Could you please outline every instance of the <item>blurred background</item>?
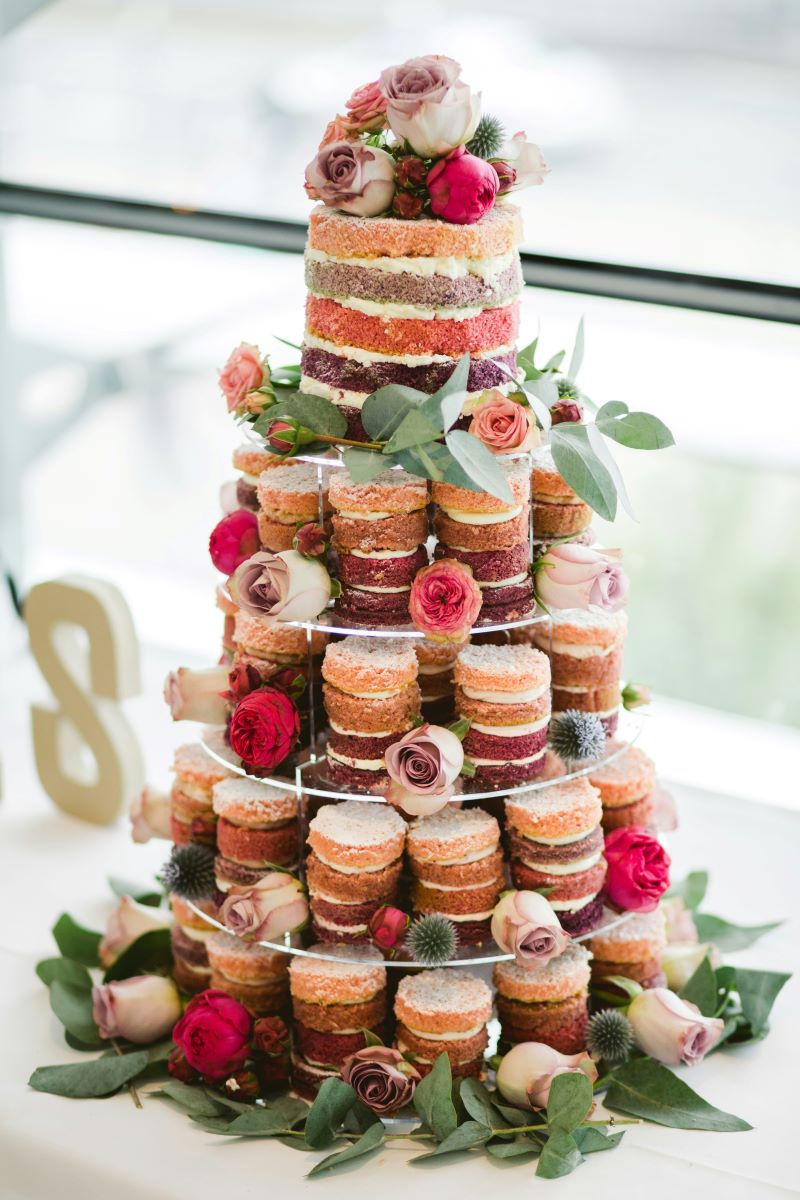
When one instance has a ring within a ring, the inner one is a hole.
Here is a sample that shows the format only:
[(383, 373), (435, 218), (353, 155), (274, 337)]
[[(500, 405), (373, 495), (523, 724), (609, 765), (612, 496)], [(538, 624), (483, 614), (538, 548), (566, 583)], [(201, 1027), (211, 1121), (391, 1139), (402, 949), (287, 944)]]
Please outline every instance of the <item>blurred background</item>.
[[(308, 213), (301, 176), (325, 125), (356, 86), (415, 53), (445, 52), (462, 61), (464, 79), (482, 88), (484, 108), (540, 144), (553, 171), (544, 187), (523, 193), (527, 279), (521, 344), (539, 333), (545, 356), (569, 344), (583, 314), (588, 345), (580, 384), (597, 401), (619, 400), (658, 413), (673, 429), (677, 448), (653, 455), (617, 450), (639, 521), (622, 516), (601, 539), (624, 548), (633, 585), (627, 673), (657, 692), (662, 716), (657, 748), (671, 774), (789, 802), (784, 765), (800, 745), (800, 674), (797, 669), (800, 596), (800, 244), (798, 233), (800, 90), (800, 5), (789, 0), (494, 0), (493, 4), (431, 0), (325, 2), (254, 0), (0, 0), (0, 488), (3, 568), (19, 595), (37, 580), (79, 569), (117, 582), (131, 606), (141, 640), (175, 662), (214, 661), (220, 629), (206, 547), (236, 436), (217, 391), (215, 371), (239, 340), (255, 341), (279, 363), (297, 357), (273, 337), (301, 341), (303, 318), (302, 226)], [(10, 681), (25, 642), (8, 593), (0, 604), (1, 666)]]

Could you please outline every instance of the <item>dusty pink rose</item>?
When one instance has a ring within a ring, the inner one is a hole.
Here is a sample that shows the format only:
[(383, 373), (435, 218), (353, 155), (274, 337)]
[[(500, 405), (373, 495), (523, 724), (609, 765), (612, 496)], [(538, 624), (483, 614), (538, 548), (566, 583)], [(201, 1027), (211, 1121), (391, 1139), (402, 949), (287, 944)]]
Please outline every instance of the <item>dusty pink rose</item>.
[(507, 953), (513, 953), (518, 964), (524, 967), (542, 965), (561, 954), (569, 941), (569, 937), (563, 930), (556, 914), (546, 897), (534, 891), (509, 891), (501, 898), (494, 910), (491, 923), (492, 936), (499, 947)]
[(496, 1081), (498, 1090), (511, 1103), (521, 1108), (546, 1109), (553, 1079), (564, 1073), (583, 1073), (593, 1084), (598, 1077), (597, 1068), (588, 1053), (582, 1052), (572, 1055), (565, 1055), (543, 1043), (525, 1042), (514, 1046), (503, 1058), (497, 1071)]
[(499, 454), (528, 451), (538, 446), (540, 439), (539, 431), (526, 407), (510, 399), (498, 390), (494, 389), (485, 394), (486, 398), (475, 409), (468, 431), (475, 436), (494, 453)]
[(459, 643), (465, 641), (479, 614), (482, 602), (481, 590), (474, 578), (470, 567), (456, 560), (442, 559), (419, 569), (412, 584), (409, 600), (409, 611), (413, 625), (431, 641)]
[[(226, 399), (229, 412), (248, 411), (247, 397), (250, 392), (269, 384), (269, 372), (266, 357), (262, 357), (259, 347), (242, 342), (230, 355), (225, 365), (219, 373), (219, 385)], [(257, 408), (263, 408), (264, 396), (259, 396)]]
[(355, 1053), (344, 1061), (341, 1071), (342, 1079), (354, 1089), (359, 1099), (374, 1112), (381, 1114), (393, 1112), (410, 1101), (420, 1076), (415, 1067), (402, 1056), (398, 1050), (382, 1046), (370, 1046)]
[(209, 552), (213, 565), (226, 576), (231, 575), (238, 565), (260, 548), (257, 515), (247, 509), (240, 508), (222, 517), (213, 530), (209, 539)]
[(537, 595), (546, 607), (562, 609), (584, 609), (596, 607), (608, 612), (615, 612), (624, 607), (628, 597), (629, 582), (620, 562), (622, 552), (618, 550), (597, 549), (572, 543), (551, 546), (542, 560), (536, 574)]
[(275, 553), (259, 552), (240, 564), (230, 580), (230, 589), (241, 610), (252, 616), (270, 620), (292, 621), (301, 620), (312, 620), (322, 612), (331, 597), (331, 579), (320, 558), (306, 556), (296, 549)]
[(108, 918), (105, 931), (98, 949), (101, 964), (107, 969), (134, 942), (144, 934), (154, 930), (169, 928), (172, 924), (172, 915), (163, 909), (138, 903), (131, 896), (125, 895), (119, 902)]
[[(498, 161), (493, 163), (499, 174), (502, 170), (506, 181), (503, 192), (516, 191), (526, 187), (542, 184), (550, 169), (547, 165), (538, 146), (527, 141), (525, 133), (521, 131), (517, 133), (499, 149), (497, 157)], [(510, 178), (509, 167), (513, 174), (513, 179)]]
[(467, 84), (460, 81), (460, 65), (446, 56), (428, 55), (411, 59), (400, 65), (385, 69), (380, 76), (380, 89), (387, 101), (386, 118), (393, 133), (423, 159), (439, 157), (468, 141), (474, 133), (480, 118), (480, 94), (472, 94)]
[(198, 721), (208, 724), (224, 724), (228, 714), (228, 706), (224, 697), (228, 684), (228, 668), (224, 664), (210, 668), (199, 670), (181, 667), (169, 674), (165, 681), (163, 693), (165, 701), (170, 709), (173, 720), (187, 720)]
[(308, 915), (308, 904), (302, 883), (288, 873), (272, 871), (265, 875), (252, 887), (234, 886), (229, 890), (220, 910), (221, 920), (232, 933), (248, 940), (271, 940), (300, 928), (306, 922)]
[(432, 213), (448, 222), (462, 224), (471, 224), (476, 222), (493, 207), (496, 199), (499, 183), (497, 174), (488, 162), (467, 152), (462, 145), (443, 158), (439, 159), (428, 173), (427, 181)]
[(460, 739), (451, 731), (439, 726), (427, 724), (412, 730), (386, 750), (384, 756), (386, 768), (391, 780), (390, 799), (409, 815), (416, 816), (428, 815), (442, 808), (452, 794), (452, 786), (459, 775), (464, 763), (464, 754)]
[(102, 1039), (121, 1038), (136, 1044), (149, 1044), (168, 1034), (181, 1016), (181, 1001), (177, 988), (171, 979), (156, 975), (141, 975), (92, 987), (92, 1015)]
[(700, 1062), (719, 1040), (724, 1027), (723, 1019), (704, 1017), (693, 1003), (682, 999), (666, 988), (644, 989), (631, 1002), (627, 1011), (637, 1045), (644, 1053), (669, 1066), (676, 1066), (681, 1063), (691, 1066)]
[(138, 844), (146, 843), (152, 838), (171, 840), (170, 811), (170, 795), (146, 784), (130, 805), (128, 814), (131, 825), (131, 836), (133, 841)]
[(376, 132), (385, 128), (387, 100), (380, 87), (380, 83), (376, 80), (363, 85), (355, 90), (346, 102), (347, 116), (347, 126), (353, 133)]
[(350, 136), (350, 132), (346, 118), (337, 114), (327, 125), (324, 131), (319, 146), (319, 151), (332, 143), (347, 140)]
[(305, 171), (305, 187), (309, 198), (322, 200), (325, 205), (357, 216), (373, 216), (385, 211), (390, 207), (394, 193), (394, 158), (379, 148), (352, 141), (336, 141), (322, 147)]

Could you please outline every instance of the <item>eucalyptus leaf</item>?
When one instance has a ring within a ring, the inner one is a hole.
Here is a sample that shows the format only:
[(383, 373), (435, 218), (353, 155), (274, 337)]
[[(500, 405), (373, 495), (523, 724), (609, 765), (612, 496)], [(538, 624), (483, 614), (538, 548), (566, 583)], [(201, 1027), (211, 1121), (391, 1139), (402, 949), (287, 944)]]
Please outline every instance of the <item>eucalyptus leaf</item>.
[(115, 876), (110, 876), (108, 881), (112, 891), (118, 896), (123, 897), (127, 895), (139, 903), (152, 907), (158, 907), (165, 898), (164, 892), (157, 890), (151, 886), (146, 886), (135, 884)]
[(490, 1156), (502, 1159), (538, 1155), (540, 1151), (540, 1144), (523, 1135), (518, 1135), (513, 1141), (492, 1143), (485, 1148)]
[(148, 930), (126, 948), (105, 973), (104, 982), (126, 979), (136, 975), (156, 972), (170, 969), (173, 963), (170, 932), (169, 928)]
[(573, 1172), (583, 1161), (583, 1157), (573, 1137), (568, 1132), (557, 1130), (550, 1135), (542, 1148), (537, 1165), (536, 1175), (541, 1178), (553, 1179), (563, 1177)]
[(585, 345), (584, 319), (582, 315), (578, 325), (569, 365), (565, 375), (571, 380), (576, 380), (583, 362)]
[(447, 1054), (443, 1053), (437, 1058), (431, 1071), (418, 1084), (413, 1095), (413, 1104), (420, 1118), (441, 1143), (457, 1128), (457, 1115), (452, 1099), (452, 1072)]
[(307, 1177), (313, 1177), (345, 1163), (361, 1157), (379, 1148), (385, 1142), (385, 1128), (380, 1121), (377, 1121), (369, 1127), (359, 1140), (347, 1147), (331, 1154), (313, 1167)]
[(315, 1149), (321, 1149), (331, 1144), (345, 1115), (355, 1103), (356, 1093), (351, 1086), (338, 1077), (329, 1077), (324, 1080), (307, 1116), (305, 1128), (305, 1139), (308, 1145)]
[(471, 481), (471, 490), (486, 492), (510, 506), (514, 504), (513, 494), (496, 458), (479, 439), (463, 430), (453, 430), (445, 436), (445, 444)]
[(468, 1120), (460, 1125), (444, 1139), (440, 1143), (435, 1149), (415, 1157), (412, 1162), (422, 1162), (451, 1153), (468, 1150), (476, 1146), (483, 1145), (493, 1136), (492, 1130), (483, 1123), (475, 1120)]
[(684, 986), (680, 990), (679, 995), (684, 999), (696, 1005), (703, 1016), (714, 1016), (717, 1010), (719, 1002), (719, 995), (716, 975), (708, 957), (705, 957), (698, 966)]
[(604, 976), (601, 983), (612, 985), (622, 991), (625, 995), (631, 999), (640, 994), (643, 989), (638, 982), (627, 977), (614, 975), (614, 976)]
[(362, 407), (361, 415), (364, 428), (371, 440), (379, 442), (387, 442), (409, 411), (418, 407), (427, 398), (426, 394), (402, 385), (390, 384), (380, 388), (366, 399)]
[(438, 429), (440, 434), (448, 431), (459, 418), (468, 387), (470, 364), (470, 355), (466, 352), (458, 361), (446, 382), (421, 405), (422, 411)]
[(276, 418), (292, 419), (316, 433), (332, 437), (345, 437), (347, 430), (347, 420), (339, 408), (326, 398), (298, 392), (288, 399), (281, 399), (264, 412), (254, 423), (254, 429), (259, 433), (263, 433)]
[(50, 988), (50, 1005), (54, 1014), (74, 1037), (83, 1044), (95, 1048), (103, 1047), (104, 1041), (100, 1037), (92, 1012), (92, 993), (83, 986), (68, 983), (56, 978)]
[(143, 1050), (122, 1056), (104, 1056), (90, 1061), (71, 1064), (38, 1067), (29, 1078), (29, 1086), (38, 1091), (74, 1098), (87, 1098), (104, 1096), (112, 1094), (138, 1076), (148, 1065), (148, 1052)]
[(614, 1149), (620, 1142), (624, 1136), (624, 1131), (615, 1132), (610, 1134), (595, 1126), (585, 1126), (572, 1131), (572, 1136), (582, 1154), (586, 1154)]
[(226, 1133), (231, 1136), (258, 1137), (268, 1137), (290, 1130), (308, 1111), (307, 1105), (302, 1100), (295, 1100), (287, 1096), (275, 1104), (264, 1107), (249, 1107), (248, 1111), (241, 1113), (228, 1125)]
[(736, 967), (736, 990), (739, 995), (743, 1015), (749, 1023), (755, 1037), (761, 1036), (767, 1031), (769, 1017), (776, 998), (791, 975), (787, 973), (748, 969)]
[(739, 926), (715, 915), (695, 912), (694, 921), (699, 940), (712, 942), (722, 951), (734, 951), (747, 948), (752, 945), (765, 934), (781, 926), (785, 922), (779, 921), (753, 926)]
[(354, 482), (358, 484), (368, 483), (386, 469), (390, 464), (384, 456), (376, 451), (362, 450), (351, 447), (344, 449), (343, 458), (344, 464)]
[(163, 1095), (176, 1103), (190, 1115), (211, 1118), (215, 1118), (227, 1113), (226, 1108), (203, 1088), (186, 1084), (172, 1078), (154, 1095)]
[(426, 446), (430, 443), (435, 441), (441, 436), (442, 430), (420, 409), (413, 408), (408, 411), (386, 444), (384, 452), (388, 454), (418, 446)]
[(619, 443), (632, 449), (649, 450), (657, 450), (674, 445), (674, 438), (668, 427), (657, 416), (644, 412), (629, 412), (627, 406), (618, 401), (601, 406), (596, 415), (596, 423), (601, 432)]
[(613, 481), (619, 499), (624, 509), (633, 520), (637, 520), (621, 471), (606, 443), (601, 432), (595, 423), (590, 422), (583, 427), (587, 430), (588, 439), (598, 459), (606, 468)]
[(566, 350), (561, 350), (552, 356), (544, 365), (542, 369), (544, 373), (551, 372), (556, 372), (560, 367), (566, 355)]
[(704, 1100), (668, 1068), (647, 1057), (633, 1060), (614, 1070), (604, 1102), (606, 1107), (612, 1110), (674, 1128), (705, 1130), (721, 1132), (742, 1131), (752, 1128), (745, 1120), (719, 1109)]
[[(81, 1052), (96, 1052), (101, 1043), (93, 1036), (91, 1040), (87, 1042), (74, 1035), (69, 1029), (64, 1028), (64, 1039), (66, 1044), (72, 1049)], [(115, 1053), (112, 1048), (104, 1053)]]
[(92, 987), (92, 978), (87, 969), (81, 964), (72, 959), (61, 957), (54, 957), (40, 961), (35, 968), (37, 976), (48, 987), (56, 980), (90, 991)]
[(99, 933), (86, 928), (77, 923), (69, 914), (64, 913), (58, 919), (52, 929), (52, 933), (58, 947), (64, 957), (72, 959), (88, 967), (95, 967), (99, 965), (99, 946), (103, 936)]
[(477, 1079), (473, 1077), (465, 1077), (461, 1082), (459, 1093), (461, 1101), (467, 1113), (476, 1121), (493, 1130), (505, 1127), (505, 1123), (495, 1107), (492, 1097), (487, 1088)]
[(590, 443), (585, 426), (575, 423), (561, 423), (551, 430), (551, 447), (555, 466), (567, 484), (605, 520), (614, 521), (617, 509), (617, 494), (613, 479), (607, 469), (599, 459)]
[(691, 910), (696, 910), (702, 902), (706, 894), (709, 880), (709, 873), (705, 870), (699, 870), (688, 873), (684, 879), (673, 883), (667, 893), (667, 897), (680, 897), (683, 901), (685, 906)]
[(547, 1106), (547, 1122), (550, 1131), (571, 1132), (585, 1119), (593, 1104), (593, 1093), (592, 1084), (583, 1072), (572, 1072), (556, 1076), (552, 1081)]

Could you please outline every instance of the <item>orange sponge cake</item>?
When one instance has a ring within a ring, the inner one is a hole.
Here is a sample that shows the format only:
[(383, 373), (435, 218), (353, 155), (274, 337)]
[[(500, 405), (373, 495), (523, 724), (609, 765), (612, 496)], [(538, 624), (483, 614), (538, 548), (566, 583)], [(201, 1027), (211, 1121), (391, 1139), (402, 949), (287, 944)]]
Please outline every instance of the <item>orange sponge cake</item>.
[(439, 968), (405, 976), (399, 983), (395, 999), (394, 1009), (397, 1022), (396, 1045), (402, 1053), (411, 1052), (416, 1069), (423, 1075), (429, 1072), (437, 1058), (444, 1052), (448, 1055), (454, 1076), (481, 1076), (483, 1072), (483, 1055), (488, 1043), (486, 1024), (491, 1014), (493, 994), (483, 980), (458, 968)]
[(415, 821), (408, 830), (407, 843), (409, 866), (414, 879), (412, 887), (412, 904), (416, 914), (438, 913), (455, 923), (460, 945), (481, 944), (489, 939), (491, 916), (504, 884), (502, 853), (500, 849), (500, 830), (496, 819), (479, 808), (462, 810), (448, 803), (440, 812)]

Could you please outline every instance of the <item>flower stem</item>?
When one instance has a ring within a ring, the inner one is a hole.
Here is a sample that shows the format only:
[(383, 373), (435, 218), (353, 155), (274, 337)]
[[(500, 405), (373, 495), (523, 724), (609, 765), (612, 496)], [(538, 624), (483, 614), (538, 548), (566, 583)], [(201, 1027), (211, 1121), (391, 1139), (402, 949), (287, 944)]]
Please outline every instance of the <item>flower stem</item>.
[[(136, 1108), (141, 1109), (143, 1108), (137, 1088), (132, 1080), (127, 1086), (129, 1093), (133, 1101)], [(123, 1057), (124, 1053), (116, 1039), (112, 1039), (112, 1045), (117, 1055)]]
[(339, 445), (350, 446), (365, 450), (382, 451), (385, 443), (375, 442), (363, 442), (344, 438), (321, 434), (315, 434), (315, 440), (334, 445)]

